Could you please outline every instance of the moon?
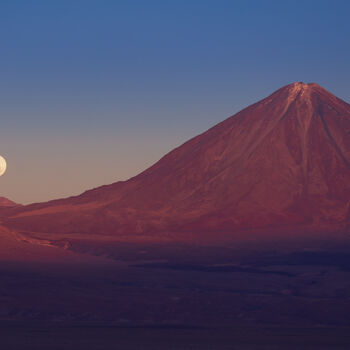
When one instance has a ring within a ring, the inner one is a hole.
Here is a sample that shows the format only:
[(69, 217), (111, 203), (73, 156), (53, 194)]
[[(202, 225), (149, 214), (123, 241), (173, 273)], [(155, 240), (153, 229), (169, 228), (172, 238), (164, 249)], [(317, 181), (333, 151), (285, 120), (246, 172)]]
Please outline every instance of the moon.
[(6, 171), (7, 166), (5, 158), (3, 158), (0, 154), (0, 176), (2, 176)]

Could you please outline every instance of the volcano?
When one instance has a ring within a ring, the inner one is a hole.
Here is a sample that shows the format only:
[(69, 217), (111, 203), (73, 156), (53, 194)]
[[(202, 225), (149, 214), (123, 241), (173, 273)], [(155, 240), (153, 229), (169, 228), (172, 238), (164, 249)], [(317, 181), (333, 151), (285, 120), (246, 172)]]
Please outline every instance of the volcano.
[(281, 88), (266, 98), (248, 107), (170, 152), (148, 169), (133, 178), (87, 191), (78, 196), (10, 209), (6, 212), (3, 223), (12, 229), (42, 233), (67, 233), (98, 234), (128, 237), (176, 237), (181, 234), (184, 238), (199, 240), (205, 236), (222, 233), (228, 236), (248, 237), (255, 232), (277, 232), (280, 237), (291, 235), (322, 232), (347, 234), (350, 230), (350, 105), (335, 96), (317, 84), (297, 82)]

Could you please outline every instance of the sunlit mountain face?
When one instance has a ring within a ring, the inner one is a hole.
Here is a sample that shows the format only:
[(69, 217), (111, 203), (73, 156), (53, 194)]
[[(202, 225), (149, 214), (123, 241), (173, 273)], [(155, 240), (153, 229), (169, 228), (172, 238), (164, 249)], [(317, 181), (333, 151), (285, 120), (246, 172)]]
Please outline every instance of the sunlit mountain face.
[(0, 207), (13, 207), (17, 205), (16, 203), (12, 201), (7, 198), (3, 197), (0, 197)]
[(287, 237), (323, 235), (342, 238), (350, 227), (350, 106), (317, 84), (297, 82), (283, 87), (264, 99), (250, 106), (172, 151), (148, 169), (127, 181), (114, 183), (85, 192), (79, 196), (15, 208), (7, 212), (4, 222), (7, 226), (19, 230), (42, 233), (71, 233), (111, 235), (133, 241), (144, 238), (157, 240), (164, 239), (200, 242), (212, 238), (242, 240), (276, 236), (280, 238)]

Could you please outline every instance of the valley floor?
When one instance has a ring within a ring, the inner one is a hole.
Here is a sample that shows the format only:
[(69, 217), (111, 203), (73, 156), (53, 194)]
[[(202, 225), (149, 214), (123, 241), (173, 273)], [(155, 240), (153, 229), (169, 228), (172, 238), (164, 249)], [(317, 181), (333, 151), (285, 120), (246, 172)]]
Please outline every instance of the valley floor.
[[(169, 350), (206, 349), (333, 349), (350, 349), (350, 255), (347, 250), (337, 251), (305, 251), (282, 253), (233, 250), (229, 247), (217, 248), (159, 245), (139, 246), (124, 244), (100, 246), (73, 242), (70, 249), (85, 254), (102, 255), (101, 261), (84, 259), (66, 263), (54, 261), (44, 263), (39, 261), (27, 262), (3, 261), (0, 266), (0, 327), (2, 348), (7, 350), (76, 349), (165, 349)], [(108, 262), (103, 256), (109, 255)], [(53, 250), (62, 248), (48, 247)]]
[(245, 327), (194, 329), (183, 327), (118, 327), (98, 325), (79, 326), (69, 325), (62, 326), (49, 324), (35, 325), (7, 324), (0, 328), (1, 348), (8, 350), (75, 350), (79, 349), (90, 350), (100, 350), (104, 349), (119, 350), (241, 350), (324, 350), (328, 349), (335, 350), (347, 350), (350, 346), (350, 329), (333, 327), (311, 328), (281, 327)]

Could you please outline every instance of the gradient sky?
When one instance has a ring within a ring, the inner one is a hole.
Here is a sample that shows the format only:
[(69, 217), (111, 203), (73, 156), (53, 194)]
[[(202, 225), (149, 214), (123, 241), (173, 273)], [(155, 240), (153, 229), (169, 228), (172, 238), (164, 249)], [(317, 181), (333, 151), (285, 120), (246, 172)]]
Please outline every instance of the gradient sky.
[(78, 194), (90, 188), (128, 178), (145, 169), (173, 148), (282, 86), (295, 81), (316, 82), (346, 101), (350, 102), (350, 1), (324, 0), (281, 1), (168, 0), (93, 0), (0, 0), (0, 113), (1, 117), (0, 152), (8, 161), (8, 171), (0, 179), (0, 194), (21, 203), (35, 202)]

